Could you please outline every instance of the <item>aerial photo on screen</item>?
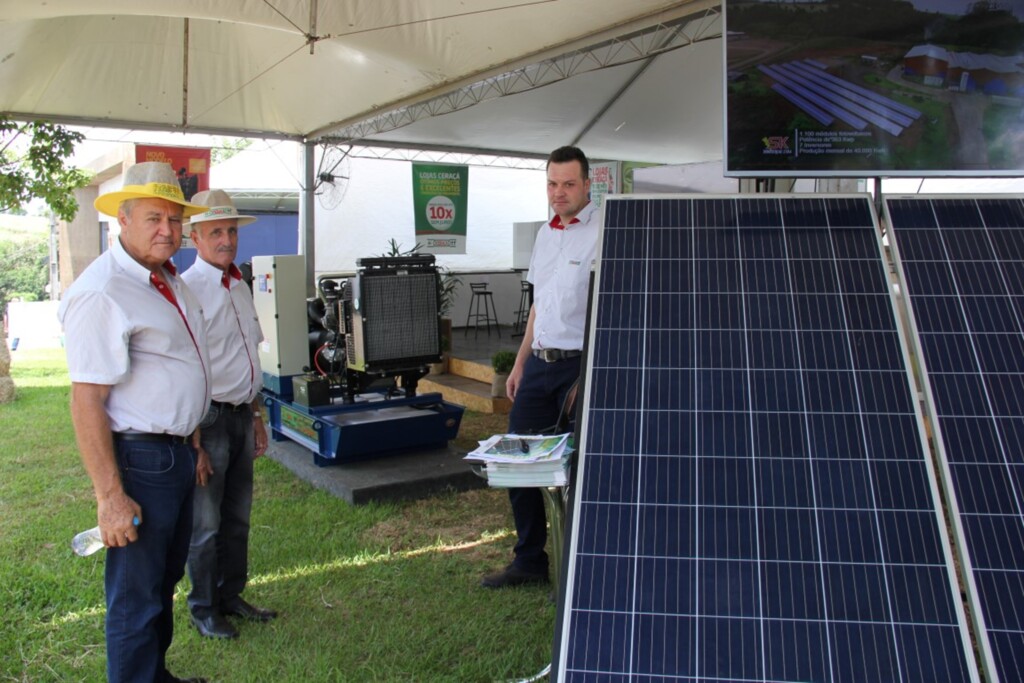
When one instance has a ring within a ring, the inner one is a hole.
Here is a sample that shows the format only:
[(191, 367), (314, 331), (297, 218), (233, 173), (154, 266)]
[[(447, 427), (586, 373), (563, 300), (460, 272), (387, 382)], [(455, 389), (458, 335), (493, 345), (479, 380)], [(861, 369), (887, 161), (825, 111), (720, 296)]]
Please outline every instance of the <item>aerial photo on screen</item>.
[(726, 175), (749, 176), (841, 175), (846, 176), (1001, 176), (1024, 175), (1024, 0), (725, 0), (726, 67)]

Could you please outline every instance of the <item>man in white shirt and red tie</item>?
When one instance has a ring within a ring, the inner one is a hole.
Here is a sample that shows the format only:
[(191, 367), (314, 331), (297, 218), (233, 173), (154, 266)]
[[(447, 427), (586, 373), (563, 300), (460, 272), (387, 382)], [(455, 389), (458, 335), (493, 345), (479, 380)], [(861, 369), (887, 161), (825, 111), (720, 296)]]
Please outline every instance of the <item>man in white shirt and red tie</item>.
[[(507, 394), (513, 402), (509, 418), (509, 432), (516, 434), (542, 433), (558, 425), (562, 409), (572, 403), (572, 394), (579, 375), (584, 338), (590, 274), (597, 250), (599, 210), (589, 199), (589, 161), (579, 148), (568, 146), (553, 150), (547, 162), (547, 193), (554, 217), (539, 229), (526, 279), (534, 285), (534, 299), (514, 366), (506, 383)], [(548, 581), (548, 557), (544, 549), (547, 537), (546, 516), (541, 490), (536, 488), (510, 488), (509, 493), (517, 534), (512, 561), (505, 569), (483, 576), (483, 587), (493, 588)]]
[(204, 325), (199, 302), (177, 276), (171, 258), (181, 245), (183, 217), (207, 209), (186, 201), (173, 170), (167, 163), (143, 162), (127, 168), (123, 189), (101, 195), (93, 202), (98, 211), (116, 217), (121, 231), (111, 248), (95, 259), (65, 292), (57, 314), (63, 326), (71, 389), (71, 415), (81, 456), (96, 496), (98, 523), (107, 552), (105, 566), (107, 672), (109, 682), (171, 683), (180, 680), (166, 671), (165, 658), (173, 636), (173, 589), (184, 573), (192, 527), (196, 431), (210, 400), (211, 376)]
[(263, 338), (250, 291), (234, 261), (237, 254), (239, 227), (255, 222), (255, 217), (239, 215), (228, 193), (215, 189), (196, 194), (192, 201), (210, 208), (191, 217), (187, 225), (199, 257), (181, 276), (203, 305), (203, 315), (212, 366), (212, 402), (202, 422), (188, 572), (193, 586), (187, 599), (194, 625), (203, 636), (211, 638), (238, 638), (239, 632), (225, 615), (237, 616), (251, 621), (266, 622), (277, 616), (275, 611), (256, 607), (242, 598), (248, 576), (248, 546), (253, 489), (253, 461), (266, 452), (268, 440), (261, 409), (262, 372), (257, 349)]

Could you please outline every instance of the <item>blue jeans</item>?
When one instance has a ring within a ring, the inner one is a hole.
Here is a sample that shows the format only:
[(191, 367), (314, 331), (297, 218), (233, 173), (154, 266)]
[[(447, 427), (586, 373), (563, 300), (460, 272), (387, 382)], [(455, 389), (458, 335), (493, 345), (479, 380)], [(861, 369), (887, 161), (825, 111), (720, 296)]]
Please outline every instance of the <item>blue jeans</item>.
[(175, 586), (184, 574), (192, 522), (192, 498), (195, 474), (195, 454), (191, 445), (135, 441), (115, 441), (115, 452), (125, 492), (142, 508), (142, 518), (137, 541), (120, 548), (108, 548), (105, 566), (107, 669), (108, 681), (131, 683), (149, 682), (160, 683), (166, 675), (165, 656), (173, 638), (173, 595)]
[(254, 448), (253, 417), (248, 404), (235, 410), (213, 404), (201, 424), (201, 444), (209, 456), (214, 472), (208, 479), (206, 485), (195, 487), (192, 535), (187, 568), (193, 586), (187, 600), (190, 610), (197, 618), (206, 618), (238, 598), (246, 586), (248, 570), (247, 559), (253, 489), (253, 462)]
[[(581, 358), (577, 357), (548, 363), (531, 355), (527, 360), (509, 417), (509, 432), (521, 434), (541, 433), (552, 430), (558, 422), (565, 399), (580, 374)], [(517, 534), (513, 563), (518, 568), (534, 574), (548, 574), (548, 557), (544, 549), (547, 537), (546, 516), (542, 492), (536, 488), (510, 488), (509, 493)]]

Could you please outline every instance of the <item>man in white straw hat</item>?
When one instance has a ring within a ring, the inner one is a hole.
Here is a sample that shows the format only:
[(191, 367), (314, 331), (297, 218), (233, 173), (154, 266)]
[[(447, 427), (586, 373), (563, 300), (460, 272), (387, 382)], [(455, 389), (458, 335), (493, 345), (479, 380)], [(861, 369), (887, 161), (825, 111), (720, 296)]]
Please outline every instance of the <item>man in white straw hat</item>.
[(199, 256), (182, 277), (203, 305), (203, 315), (211, 358), (213, 382), (211, 407), (201, 424), (201, 446), (198, 459), (192, 537), (187, 568), (193, 587), (187, 599), (194, 625), (203, 636), (211, 638), (235, 638), (240, 634), (224, 615), (232, 615), (263, 623), (277, 616), (274, 611), (253, 606), (240, 596), (247, 583), (250, 516), (253, 494), (253, 461), (265, 453), (268, 441), (261, 408), (262, 371), (257, 349), (263, 338), (251, 294), (234, 262), (238, 246), (238, 228), (255, 221), (256, 217), (239, 215), (228, 193), (216, 189), (196, 194), (191, 201), (210, 207), (206, 211), (192, 216), (186, 225)]
[(63, 325), (71, 389), (71, 415), (82, 460), (94, 487), (100, 532), (108, 550), (105, 565), (107, 673), (109, 681), (166, 683), (180, 680), (166, 670), (165, 657), (173, 636), (173, 589), (184, 573), (192, 524), (197, 429), (210, 401), (211, 381), (206, 336), (199, 302), (179, 278), (170, 259), (182, 243), (182, 218), (207, 209), (184, 200), (173, 169), (166, 163), (146, 162), (129, 167), (122, 190), (101, 195), (93, 203), (98, 211), (118, 218), (119, 238), (79, 276), (65, 294), (57, 314)]

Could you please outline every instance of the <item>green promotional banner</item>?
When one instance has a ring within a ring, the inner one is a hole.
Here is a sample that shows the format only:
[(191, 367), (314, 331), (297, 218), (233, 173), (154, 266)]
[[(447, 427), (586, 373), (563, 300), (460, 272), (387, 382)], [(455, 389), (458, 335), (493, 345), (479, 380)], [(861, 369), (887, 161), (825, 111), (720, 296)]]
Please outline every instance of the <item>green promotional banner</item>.
[(635, 169), (657, 166), (661, 164), (629, 161), (623, 161), (621, 164), (621, 190), (623, 194), (629, 194), (633, 193), (634, 182), (633, 181), (633, 173)]
[(468, 187), (468, 165), (418, 164), (412, 166), (416, 241), (423, 245), (422, 251), (426, 253), (443, 254), (466, 254)]

